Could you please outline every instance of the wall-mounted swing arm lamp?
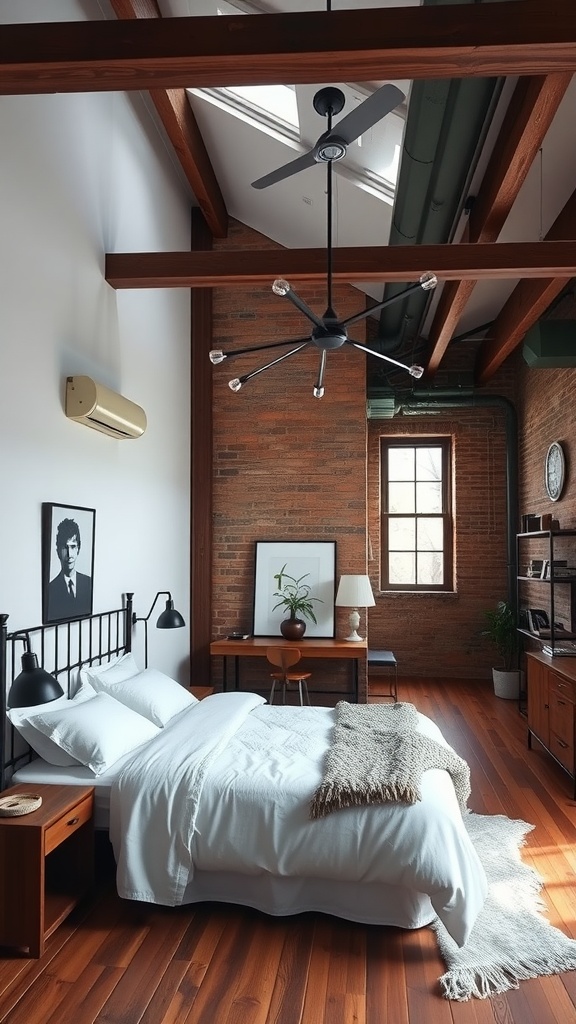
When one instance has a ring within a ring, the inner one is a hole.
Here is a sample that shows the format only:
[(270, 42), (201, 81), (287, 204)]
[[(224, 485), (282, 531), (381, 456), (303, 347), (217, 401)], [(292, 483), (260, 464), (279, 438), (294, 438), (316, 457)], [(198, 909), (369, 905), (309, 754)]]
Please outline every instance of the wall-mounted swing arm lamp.
[(352, 608), (349, 618), (350, 634), (345, 639), (349, 641), (360, 641), (364, 639), (357, 634), (360, 621), (359, 607), (375, 606), (375, 601), (368, 575), (341, 575), (335, 602), (336, 606)]
[(156, 627), (160, 629), (170, 629), (184, 627), (186, 622), (180, 612), (174, 608), (174, 604), (170, 592), (158, 592), (146, 617), (138, 617), (134, 611), (132, 618), (133, 625), (140, 621), (144, 622), (145, 634), (145, 668), (148, 668), (148, 622), (159, 598), (164, 595), (167, 599), (164, 611), (160, 614), (156, 623)]
[(22, 671), (14, 680), (10, 689), (7, 700), (8, 708), (26, 707), (50, 702), (64, 695), (64, 691), (54, 676), (39, 666), (36, 654), (31, 650), (30, 639), (27, 632), (13, 634), (12, 641), (20, 640), (24, 642), (25, 648), (22, 658)]

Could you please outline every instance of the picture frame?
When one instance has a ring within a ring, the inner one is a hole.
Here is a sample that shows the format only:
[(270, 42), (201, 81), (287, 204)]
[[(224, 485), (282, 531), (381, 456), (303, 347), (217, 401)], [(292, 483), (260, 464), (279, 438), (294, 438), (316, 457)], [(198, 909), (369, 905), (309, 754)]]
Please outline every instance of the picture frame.
[(86, 617), (92, 614), (95, 546), (95, 509), (56, 503), (42, 503), (42, 617), (43, 625)]
[(273, 610), (278, 601), (274, 594), (279, 588), (274, 576), (285, 567), (285, 571), (296, 579), (307, 575), (306, 583), (311, 587), (310, 596), (320, 600), (314, 603), (314, 612), (318, 623), (306, 618), (306, 636), (320, 638), (334, 638), (335, 632), (336, 541), (255, 541), (254, 603), (253, 608), (253, 636), (258, 637), (280, 637), (280, 623), (286, 616), (286, 610), (281, 607)]

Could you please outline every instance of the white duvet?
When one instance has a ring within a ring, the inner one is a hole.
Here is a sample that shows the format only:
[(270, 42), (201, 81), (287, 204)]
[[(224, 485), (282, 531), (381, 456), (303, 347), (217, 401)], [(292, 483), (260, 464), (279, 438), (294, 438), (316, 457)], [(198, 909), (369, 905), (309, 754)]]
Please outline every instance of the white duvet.
[[(323, 760), (335, 721), (332, 708), (269, 706), (255, 694), (233, 692), (212, 695), (181, 713), (126, 765), (112, 789), (110, 832), (118, 867), (117, 886), (120, 897), (174, 906), (185, 902), (185, 891), (196, 870), (260, 875), (387, 883), (427, 894), (437, 915), (458, 944), (464, 944), (486, 896), (486, 876), (466, 831), (449, 774), (437, 769), (423, 773), (421, 801), (414, 805), (390, 804), (340, 810), (314, 821), (309, 818), (309, 803), (322, 777)], [(435, 723), (419, 714), (420, 730), (445, 744)]]

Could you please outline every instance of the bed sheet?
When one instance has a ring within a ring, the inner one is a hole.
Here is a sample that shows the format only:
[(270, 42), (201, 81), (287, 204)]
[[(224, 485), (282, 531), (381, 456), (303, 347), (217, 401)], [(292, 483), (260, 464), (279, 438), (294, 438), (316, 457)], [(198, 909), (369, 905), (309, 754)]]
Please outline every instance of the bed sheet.
[(19, 783), (76, 785), (91, 785), (95, 787), (94, 804), (94, 824), (97, 829), (107, 830), (109, 826), (110, 804), (110, 795), (112, 784), (121, 768), (130, 760), (132, 755), (127, 755), (114, 765), (111, 771), (103, 775), (97, 776), (88, 768), (81, 765), (66, 767), (54, 766), (40, 758), (36, 758), (29, 763), (19, 768), (12, 776), (11, 784), (17, 785)]
[[(456, 942), (464, 943), (486, 895), (486, 877), (465, 829), (450, 777), (438, 769), (423, 774), (421, 801), (415, 805), (390, 804), (341, 810), (315, 822), (309, 819), (309, 802), (321, 778), (323, 761), (334, 723), (333, 709), (268, 706), (255, 694), (230, 693), (212, 695), (183, 714), (125, 767), (112, 787), (110, 832), (118, 866), (118, 892), (126, 898), (176, 905), (186, 902), (196, 873), (222, 872), (262, 878), (299, 878), (345, 884), (398, 886), (426, 896)], [(445, 742), (435, 724), (420, 714), (419, 728), (441, 742)]]

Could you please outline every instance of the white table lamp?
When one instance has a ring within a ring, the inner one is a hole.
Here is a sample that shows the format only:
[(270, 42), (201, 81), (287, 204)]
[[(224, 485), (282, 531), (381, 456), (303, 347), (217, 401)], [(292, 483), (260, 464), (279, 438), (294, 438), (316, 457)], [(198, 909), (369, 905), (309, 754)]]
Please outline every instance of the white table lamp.
[(368, 575), (341, 575), (340, 581), (334, 605), (341, 607), (348, 607), (352, 609), (349, 617), (350, 635), (344, 638), (348, 641), (362, 641), (363, 638), (358, 635), (358, 629), (360, 621), (359, 607), (375, 606), (375, 601)]

